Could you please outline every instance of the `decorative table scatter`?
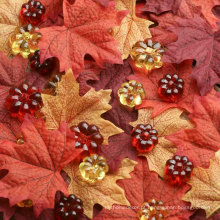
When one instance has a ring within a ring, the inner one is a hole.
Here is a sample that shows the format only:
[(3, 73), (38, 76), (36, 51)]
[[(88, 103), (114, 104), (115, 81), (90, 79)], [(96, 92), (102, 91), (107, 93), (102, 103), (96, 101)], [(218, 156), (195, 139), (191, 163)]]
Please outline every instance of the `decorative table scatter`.
[(220, 47), (220, 0), (214, 0), (90, 0), (0, 0), (0, 92), (1, 96), (0, 109), (0, 219), (5, 220), (104, 220), (167, 220), (187, 219), (192, 220), (204, 219), (213, 220), (220, 218)]

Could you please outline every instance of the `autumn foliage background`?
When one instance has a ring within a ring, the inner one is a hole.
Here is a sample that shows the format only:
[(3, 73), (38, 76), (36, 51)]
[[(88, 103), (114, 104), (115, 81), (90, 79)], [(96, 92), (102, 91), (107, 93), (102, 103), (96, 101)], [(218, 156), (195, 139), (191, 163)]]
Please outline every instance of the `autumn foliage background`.
[[(28, 61), (19, 56), (12, 57), (8, 41), (15, 28), (20, 25), (19, 11), (25, 0), (0, 0), (0, 149), (0, 213), (0, 219), (31, 220), (35, 219), (46, 220), (54, 219), (54, 204), (59, 196), (57, 192), (72, 193), (84, 201), (84, 215), (82, 219), (118, 219), (122, 220), (138, 219), (137, 210), (128, 207), (136, 207), (152, 198), (163, 201), (166, 206), (189, 207), (185, 209), (170, 209), (167, 219), (174, 220), (184, 219), (198, 220), (206, 219), (215, 220), (220, 219), (220, 114), (220, 22), (220, 0), (111, 0), (40, 0), (46, 8), (45, 21), (38, 27), (42, 37), (38, 44), (42, 62), (51, 57), (57, 57), (57, 66), (53, 73), (63, 73), (62, 79), (57, 85), (55, 95), (43, 90), (51, 76), (44, 76), (30, 70)], [(106, 157), (110, 170), (104, 180), (92, 186), (82, 181), (78, 169), (78, 157), (82, 150), (74, 148), (74, 135), (68, 127), (79, 124), (82, 120), (99, 127), (104, 139), (100, 154)], [(45, 120), (26, 115), (22, 123), (11, 117), (5, 106), (5, 100), (11, 87), (18, 86), (25, 80), (41, 89), (44, 106), (41, 110)], [(163, 58), (164, 66), (149, 73), (135, 66), (129, 55), (135, 42), (149, 39), (158, 41), (167, 48)], [(165, 162), (175, 154), (188, 156), (194, 164), (193, 176), (183, 187), (170, 186), (164, 178)], [(158, 132), (159, 142), (151, 152), (140, 156), (131, 145), (131, 130), (139, 123), (150, 123)], [(157, 83), (165, 74), (176, 73), (185, 81), (184, 95), (175, 103), (164, 102), (157, 96)], [(142, 83), (147, 96), (141, 105), (130, 111), (120, 105), (117, 92), (122, 83), (132, 79)], [(31, 208), (20, 208), (15, 205), (24, 199), (31, 199), (35, 205)], [(25, 144), (18, 145), (17, 140), (22, 135)]]

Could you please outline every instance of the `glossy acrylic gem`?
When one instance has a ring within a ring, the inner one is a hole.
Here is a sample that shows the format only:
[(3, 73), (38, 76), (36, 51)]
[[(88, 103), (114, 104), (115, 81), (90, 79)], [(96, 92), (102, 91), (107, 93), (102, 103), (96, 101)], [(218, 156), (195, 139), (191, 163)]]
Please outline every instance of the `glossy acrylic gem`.
[(83, 213), (83, 204), (82, 200), (76, 197), (76, 196), (72, 194), (68, 196), (62, 195), (60, 199), (55, 205), (55, 219), (58, 220), (78, 220), (82, 217)]
[(158, 142), (158, 134), (156, 130), (152, 128), (153, 127), (149, 124), (143, 125), (145, 124), (138, 124), (133, 130), (131, 134), (132, 136), (132, 146), (136, 148), (139, 153), (146, 153), (151, 151)]
[(168, 211), (164, 205), (162, 201), (154, 200), (156, 199), (152, 199), (147, 202), (144, 202), (141, 207), (138, 213), (138, 216), (140, 220), (165, 220), (168, 215)]
[(29, 23), (35, 26), (39, 24), (43, 21), (44, 15), (46, 11), (45, 7), (44, 7), (40, 1), (30, 0), (27, 3), (23, 4), (21, 9), (20, 12), (20, 18), (23, 24), (27, 24)]
[(28, 113), (33, 115), (39, 110), (40, 110), (43, 105), (43, 104), (40, 91), (37, 88), (26, 83), (22, 83), (20, 87), (14, 87), (10, 89), (9, 94), (5, 101), (6, 108), (7, 108), (12, 118), (17, 118), (21, 121), (23, 121), (25, 114)]
[(174, 73), (173, 75), (167, 74), (163, 77), (165, 78), (160, 79), (158, 83), (158, 94), (160, 98), (164, 101), (169, 102), (177, 102), (181, 97), (183, 93), (184, 87), (184, 83), (183, 79), (179, 78), (178, 74)]
[(90, 183), (94, 183), (103, 179), (108, 171), (109, 169), (108, 165), (105, 158), (103, 156), (99, 156), (96, 154), (94, 154), (89, 157), (85, 157), (79, 166), (79, 170), (83, 179), (88, 182)]
[(136, 106), (141, 104), (143, 99), (145, 98), (145, 92), (142, 84), (138, 82), (134, 81), (136, 80), (131, 80), (131, 81), (123, 83), (119, 89), (118, 92), (118, 96), (121, 104), (130, 108), (132, 108)]
[(35, 31), (39, 30), (38, 29), (33, 27), (31, 24), (27, 24), (22, 27), (17, 27), (10, 37), (9, 42), (10, 42), (11, 50), (13, 55), (18, 55), (19, 53), (22, 57), (27, 59), (30, 55), (33, 55), (38, 49), (38, 45), (37, 47), (38, 42), (41, 37), (41, 34)]
[(171, 185), (181, 185), (188, 181), (191, 177), (192, 176), (193, 164), (188, 158), (187, 156), (180, 156), (176, 155), (171, 159), (170, 159), (166, 162), (165, 173), (167, 179)]
[(95, 125), (90, 125), (86, 122), (81, 122), (76, 126), (72, 126), (71, 129), (75, 134), (75, 147), (78, 148), (83, 148), (84, 150), (84, 152), (80, 155), (84, 157), (87, 156), (88, 156), (92, 154), (96, 154), (99, 153), (100, 147), (103, 142), (103, 137), (100, 133), (99, 128)]
[(151, 69), (161, 68), (163, 63), (162, 62), (161, 60), (163, 55), (165, 51), (164, 46), (163, 48), (159, 42), (153, 42), (150, 38), (147, 42), (141, 41), (137, 42), (133, 47), (131, 53), (131, 57), (134, 61), (135, 65), (140, 68), (144, 68), (149, 71), (153, 70)]

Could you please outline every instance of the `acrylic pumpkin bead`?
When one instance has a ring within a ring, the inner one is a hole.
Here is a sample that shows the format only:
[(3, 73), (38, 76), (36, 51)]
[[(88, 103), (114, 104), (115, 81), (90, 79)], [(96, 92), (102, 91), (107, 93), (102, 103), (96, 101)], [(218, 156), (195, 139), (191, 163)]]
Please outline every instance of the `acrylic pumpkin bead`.
[(118, 93), (119, 99), (121, 104), (130, 107), (128, 108), (132, 108), (136, 106), (136, 105), (140, 105), (145, 97), (145, 92), (142, 84), (138, 82), (134, 81), (136, 80), (131, 80), (131, 81), (123, 83), (118, 91)]
[(83, 204), (82, 200), (76, 197), (76, 196), (72, 194), (68, 196), (62, 195), (60, 199), (55, 205), (55, 219), (58, 220), (73, 220), (80, 219), (81, 216), (82, 218), (83, 212)]
[(181, 185), (188, 181), (191, 177), (192, 176), (193, 164), (191, 161), (189, 161), (188, 157), (184, 156), (180, 157), (182, 156), (175, 155), (172, 159), (170, 159), (166, 162), (165, 173), (166, 177), (170, 184), (175, 185)]
[(88, 157), (85, 157), (79, 166), (79, 170), (83, 179), (88, 182), (90, 183), (94, 183), (103, 179), (108, 171), (109, 169), (108, 165), (105, 158), (96, 154), (94, 154)]
[(147, 202), (144, 202), (141, 207), (141, 208), (138, 213), (138, 216), (140, 220), (164, 220), (168, 216), (168, 212), (165, 206), (164, 206), (162, 201), (158, 201), (154, 199), (152, 199)]
[(147, 42), (141, 41), (137, 42), (133, 47), (131, 53), (131, 57), (134, 61), (135, 65), (140, 68), (144, 68), (149, 71), (156, 68), (161, 68), (162, 66), (162, 61), (161, 61), (163, 54), (165, 51), (165, 50), (161, 45), (159, 42), (153, 42), (150, 38)]
[(132, 134), (132, 146), (136, 148), (139, 153), (146, 153), (151, 151), (158, 142), (158, 134), (156, 130), (152, 128), (153, 127), (149, 124), (143, 125), (145, 124), (138, 124), (133, 130), (131, 136)]
[(73, 126), (70, 128), (75, 134), (75, 147), (78, 148), (83, 148), (84, 150), (84, 151), (81, 156), (89, 156), (87, 155), (98, 153), (100, 149), (100, 147), (103, 142), (103, 136), (100, 134), (99, 129), (96, 125), (90, 125), (86, 122), (82, 122), (77, 125), (78, 126)]
[(33, 206), (33, 204), (32, 200), (27, 199), (29, 200), (24, 200), (18, 203), (17, 204), (18, 207), (25, 208), (29, 208)]
[(39, 30), (38, 29), (33, 27), (31, 24), (28, 24), (22, 27), (17, 27), (14, 32), (10, 37), (9, 42), (10, 42), (11, 50), (13, 55), (18, 55), (19, 53), (22, 57), (27, 59), (30, 55), (34, 54), (37, 49), (38, 51), (38, 45), (37, 47), (38, 41), (41, 37), (41, 34), (35, 31)]
[(44, 15), (46, 11), (45, 7), (44, 7), (40, 1), (29, 0), (27, 3), (23, 4), (21, 9), (20, 12), (20, 18), (23, 24), (25, 24), (29, 23), (35, 26), (42, 22), (43, 20)]
[(38, 50), (33, 54), (35, 55), (31, 56), (30, 61), (30, 66), (32, 70), (34, 70), (43, 75), (50, 75), (52, 73), (56, 66), (56, 61), (54, 57), (46, 59), (43, 64), (40, 64), (40, 51)]
[(167, 74), (163, 77), (165, 78), (160, 79), (158, 83), (158, 94), (160, 98), (164, 101), (169, 102), (177, 102), (181, 97), (183, 93), (184, 87), (184, 83), (183, 79), (179, 78), (178, 74), (176, 74), (174, 73), (173, 75)]
[(6, 106), (12, 118), (17, 118), (21, 121), (23, 121), (25, 114), (28, 113), (34, 115), (43, 105), (41, 94), (37, 88), (33, 86), (29, 86), (27, 83), (23, 83), (20, 87), (15, 87), (10, 89), (9, 94), (5, 102)]
[(63, 74), (61, 73), (54, 73), (56, 74), (52, 74), (50, 78), (47, 82), (44, 88), (44, 93), (52, 95), (56, 95), (57, 93), (56, 94), (56, 89), (58, 84), (61, 80)]

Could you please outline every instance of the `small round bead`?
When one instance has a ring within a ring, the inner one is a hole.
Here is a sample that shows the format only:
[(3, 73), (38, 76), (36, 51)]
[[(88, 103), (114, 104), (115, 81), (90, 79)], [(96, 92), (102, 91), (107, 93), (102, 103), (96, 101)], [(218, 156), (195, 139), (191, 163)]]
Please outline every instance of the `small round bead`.
[(138, 41), (133, 47), (131, 51), (131, 57), (134, 61), (135, 65), (140, 68), (145, 68), (145, 69), (150, 71), (157, 68), (161, 68), (163, 63), (161, 62), (163, 54), (165, 51), (164, 49), (159, 42), (154, 42), (150, 39), (149, 38), (148, 42)]
[(36, 87), (30, 86), (26, 83), (24, 83), (19, 86), (19, 88), (14, 88), (10, 89), (9, 94), (5, 101), (5, 103), (6, 107), (10, 114), (12, 118), (17, 118), (21, 121), (23, 121), (25, 114), (28, 113), (34, 115), (43, 105), (41, 95), (39, 91)]
[(121, 104), (130, 108), (132, 108), (136, 106), (141, 104), (143, 99), (145, 98), (145, 92), (142, 84), (137, 82), (133, 80), (131, 80), (131, 81), (123, 83), (121, 86), (121, 88), (119, 88), (118, 93), (119, 100)]
[(136, 148), (139, 153), (146, 153), (152, 150), (154, 147), (158, 142), (158, 138), (157, 136), (158, 134), (156, 130), (152, 128), (153, 127), (149, 124), (145, 125), (141, 124), (138, 124), (133, 130), (131, 134), (132, 138), (132, 146)]
[(104, 139), (102, 135), (100, 133), (99, 128), (95, 125), (90, 125), (86, 122), (80, 122), (77, 126), (73, 126), (69, 129), (75, 133), (75, 147), (78, 148), (83, 148), (84, 150), (84, 151), (81, 155), (82, 159), (84, 156), (88, 156), (92, 154), (96, 154), (99, 152), (101, 144), (102, 144)]
[(170, 159), (166, 162), (165, 173), (166, 176), (171, 185), (181, 185), (188, 181), (191, 177), (192, 173), (193, 165), (191, 161), (189, 161), (188, 157), (184, 156), (180, 157), (182, 156), (175, 155), (172, 159)]
[(89, 157), (85, 157), (81, 163), (80, 162), (79, 168), (82, 178), (86, 181), (90, 183), (94, 183), (103, 179), (108, 171), (108, 169), (109, 169), (105, 158), (96, 154), (94, 154)]
[(160, 98), (164, 101), (169, 102), (176, 102), (182, 97), (183, 91), (184, 83), (183, 79), (179, 78), (178, 74), (172, 74), (174, 75), (166, 74), (163, 78), (158, 81), (158, 94)]

